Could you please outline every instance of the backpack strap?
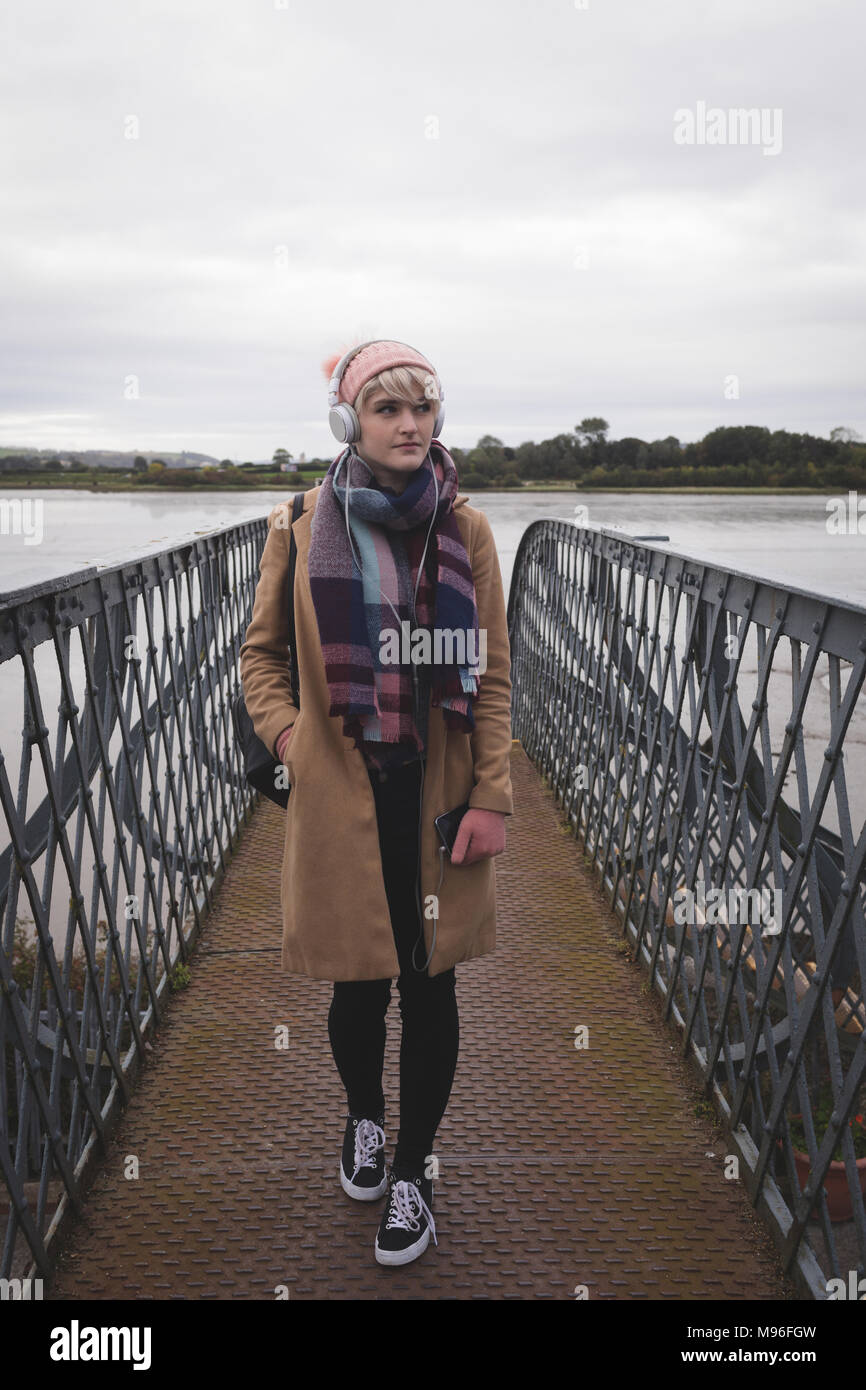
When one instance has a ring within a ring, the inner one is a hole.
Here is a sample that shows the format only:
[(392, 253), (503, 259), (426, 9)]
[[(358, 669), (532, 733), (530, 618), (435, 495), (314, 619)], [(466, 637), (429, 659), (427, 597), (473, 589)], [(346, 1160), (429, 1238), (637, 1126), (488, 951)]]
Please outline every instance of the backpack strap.
[[(297, 549), (293, 531), (290, 526), (288, 585), (288, 622), (289, 646), (292, 656), (292, 682), (293, 702), (297, 708), (300, 708), (295, 646), (296, 642), (294, 604), (294, 583), (297, 553)], [(303, 514), (305, 493), (301, 491), (294, 496), (292, 506), (292, 521), (293, 523)]]

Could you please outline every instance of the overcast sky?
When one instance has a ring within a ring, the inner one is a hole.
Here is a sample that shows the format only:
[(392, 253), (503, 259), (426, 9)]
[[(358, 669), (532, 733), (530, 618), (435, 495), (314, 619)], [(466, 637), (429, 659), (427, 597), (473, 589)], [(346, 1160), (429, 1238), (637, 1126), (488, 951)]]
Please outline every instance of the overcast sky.
[[(866, 25), (860, 0), (496, 0), (449, 0), (433, 5), (286, 0), (7, 0), (0, 13), (0, 257), (4, 327), (0, 349), (0, 443), (76, 449), (197, 450), (237, 460), (269, 458), (276, 447), (333, 458), (322, 359), (367, 337), (395, 337), (419, 347), (440, 371), (447, 398), (443, 443), (467, 448), (488, 432), (513, 445), (571, 430), (586, 415), (603, 415), (613, 437), (696, 439), (720, 424), (750, 423), (826, 435), (839, 424), (866, 435), (864, 295), (864, 42)], [(758, 112), (747, 128), (728, 112)]]

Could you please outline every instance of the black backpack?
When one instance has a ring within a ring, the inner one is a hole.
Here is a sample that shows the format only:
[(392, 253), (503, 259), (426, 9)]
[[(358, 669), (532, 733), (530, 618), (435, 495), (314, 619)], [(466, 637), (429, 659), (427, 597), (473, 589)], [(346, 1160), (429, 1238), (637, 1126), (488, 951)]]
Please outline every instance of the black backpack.
[[(281, 765), (257, 735), (247, 710), (241, 685), (232, 702), (232, 715), (236, 739), (242, 755), (247, 783), (284, 809), (287, 805), (291, 787), (275, 787), (276, 772)], [(295, 647), (296, 643), (294, 613), (294, 580), (297, 554), (294, 534), (290, 526), (288, 582), (288, 627), (292, 672), (292, 699), (296, 707), (300, 708)], [(292, 505), (292, 523), (302, 514), (305, 492), (295, 494)]]

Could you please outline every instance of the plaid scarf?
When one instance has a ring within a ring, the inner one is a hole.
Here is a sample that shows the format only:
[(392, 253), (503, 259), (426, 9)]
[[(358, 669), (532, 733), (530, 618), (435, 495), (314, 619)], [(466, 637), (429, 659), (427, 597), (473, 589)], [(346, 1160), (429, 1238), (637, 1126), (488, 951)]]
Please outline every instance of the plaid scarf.
[[(425, 750), (428, 702), (442, 708), (446, 726), (471, 732), (475, 726), (472, 704), (480, 682), (478, 618), (471, 567), (452, 508), (458, 485), (455, 464), (442, 444), (435, 443), (400, 495), (378, 485), (369, 467), (354, 451), (344, 450), (333, 462), (323, 480), (311, 524), (308, 571), (330, 695), (330, 716), (342, 715), (344, 730), (372, 767), (392, 766), (415, 759)], [(431, 642), (431, 664), (396, 660), (412, 650), (411, 629), (425, 628), (432, 637), (435, 628), (464, 633), (466, 665), (444, 662), (461, 651)], [(439, 486), (439, 499), (418, 593), (414, 625), (411, 602), (435, 501), (434, 467)], [(346, 469), (350, 475), (349, 523), (362, 568), (360, 573), (344, 522)], [(397, 637), (400, 649), (387, 645), (386, 629)]]

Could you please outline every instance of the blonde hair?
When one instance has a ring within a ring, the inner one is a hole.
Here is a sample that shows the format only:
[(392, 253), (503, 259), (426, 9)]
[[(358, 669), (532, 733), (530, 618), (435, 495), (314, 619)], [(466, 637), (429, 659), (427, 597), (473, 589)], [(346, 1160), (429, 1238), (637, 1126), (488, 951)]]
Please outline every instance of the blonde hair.
[(397, 366), (383, 371), (364, 384), (353, 403), (355, 411), (365, 408), (371, 397), (380, 389), (384, 390), (390, 397), (416, 404), (419, 390), (430, 403), (440, 401), (435, 376), (419, 367), (405, 366)]

